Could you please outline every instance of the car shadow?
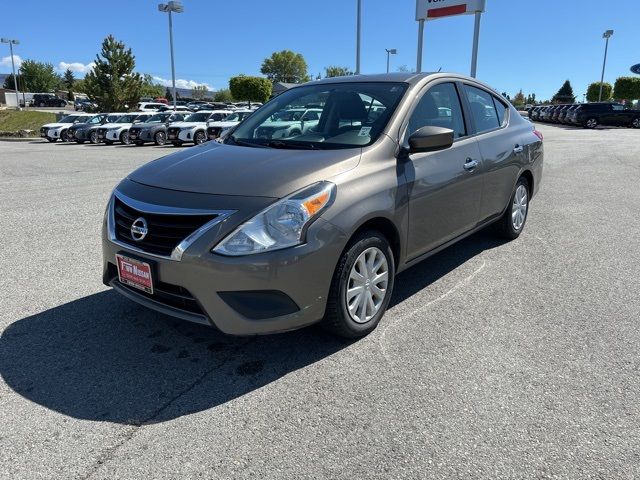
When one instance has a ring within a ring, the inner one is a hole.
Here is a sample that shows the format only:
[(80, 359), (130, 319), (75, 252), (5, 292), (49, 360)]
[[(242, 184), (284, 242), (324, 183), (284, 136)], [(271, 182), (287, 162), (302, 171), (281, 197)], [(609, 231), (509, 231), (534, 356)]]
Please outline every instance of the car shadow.
[[(173, 319), (142, 307), (109, 290), (105, 290), (21, 319), (8, 326), (0, 336), (0, 373), (7, 385), (26, 399), (73, 418), (136, 425), (162, 422), (217, 406), (262, 387), (292, 372), (329, 357), (352, 343), (332, 336), (315, 327), (277, 335), (253, 337), (230, 337), (210, 328)], [(502, 244), (491, 235), (480, 232), (400, 274), (397, 279), (391, 305), (397, 305), (483, 251)]]

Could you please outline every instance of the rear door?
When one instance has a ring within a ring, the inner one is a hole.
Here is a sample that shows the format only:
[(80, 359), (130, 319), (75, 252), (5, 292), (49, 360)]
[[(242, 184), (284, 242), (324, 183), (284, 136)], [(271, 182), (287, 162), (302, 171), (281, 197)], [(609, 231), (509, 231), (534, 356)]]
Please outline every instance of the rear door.
[(464, 84), (465, 99), (468, 103), (479, 147), (483, 161), (484, 188), (480, 210), (479, 220), (483, 221), (501, 214), (506, 206), (511, 196), (514, 185), (520, 170), (520, 163), (525, 152), (524, 141), (509, 125), (509, 118), (510, 110), (500, 99), (489, 91), (470, 84)]
[(482, 190), (482, 178), (480, 174), (482, 167), (481, 155), (476, 140), (469, 135), (469, 128), (464, 116), (457, 85), (453, 82), (444, 82), (428, 85), (409, 116), (404, 141), (408, 145), (408, 137), (422, 126), (438, 126), (453, 129), (455, 138), (453, 146), (445, 150), (433, 152), (411, 154), (405, 169), (409, 195), (409, 225), (407, 242), (408, 258), (413, 259), (441, 245), (473, 228), (477, 224)]

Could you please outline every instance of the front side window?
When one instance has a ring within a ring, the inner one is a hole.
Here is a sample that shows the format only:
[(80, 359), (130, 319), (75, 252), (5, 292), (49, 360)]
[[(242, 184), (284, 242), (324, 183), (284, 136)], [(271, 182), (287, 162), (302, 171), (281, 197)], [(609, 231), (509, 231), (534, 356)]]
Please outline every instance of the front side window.
[(194, 113), (188, 116), (185, 120), (187, 122), (206, 122), (209, 117), (210, 117), (211, 113), (209, 112), (201, 112), (197, 113)]
[(134, 120), (136, 116), (134, 115), (123, 115), (114, 123), (132, 123)]
[(470, 105), (471, 113), (475, 123), (477, 134), (498, 128), (502, 124), (499, 120), (495, 105), (493, 101), (493, 95), (483, 90), (465, 84), (464, 88)]
[(413, 134), (417, 130), (425, 126), (435, 126), (448, 128), (454, 131), (454, 138), (459, 138), (466, 135), (466, 130), (461, 106), (457, 91), (453, 83), (442, 83), (431, 88), (423, 95), (415, 109), (411, 115), (408, 127), (408, 135)]
[(622, 111), (624, 110), (624, 106), (622, 105), (617, 105), (613, 104), (612, 107), (614, 111)]
[[(307, 85), (291, 89), (278, 96), (250, 115), (236, 128), (232, 136), (228, 137), (225, 143), (274, 148), (327, 149), (353, 148), (369, 145), (376, 141), (385, 128), (407, 89), (408, 85), (400, 82), (346, 82)], [(371, 115), (375, 108), (383, 113), (377, 116)]]

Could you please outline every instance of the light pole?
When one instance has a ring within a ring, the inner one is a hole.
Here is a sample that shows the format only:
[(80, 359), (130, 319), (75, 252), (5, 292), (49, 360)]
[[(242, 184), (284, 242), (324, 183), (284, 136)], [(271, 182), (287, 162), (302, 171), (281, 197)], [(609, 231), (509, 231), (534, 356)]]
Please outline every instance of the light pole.
[(397, 54), (397, 49), (385, 49), (385, 50), (387, 53), (387, 57), (386, 72), (389, 73), (390, 67), (390, 55), (394, 55)]
[(12, 70), (14, 82), (14, 86), (16, 99), (16, 105), (19, 111), (21, 109), (19, 103), (17, 78), (15, 68), (13, 50), (13, 45), (18, 45), (19, 41), (14, 39), (0, 38), (0, 42), (9, 44), (12, 67)]
[(603, 84), (606, 65), (609, 38), (613, 35), (614, 31), (612, 30), (608, 30), (604, 32), (603, 36), (606, 40), (604, 58), (601, 79), (599, 93), (599, 102), (602, 100)]
[(363, 0), (357, 0), (357, 16), (356, 37), (357, 35), (356, 44), (356, 61), (355, 74), (358, 75), (360, 74), (361, 54), (361, 6), (362, 8), (361, 1)]
[(159, 11), (168, 13), (169, 23), (170, 50), (171, 58), (172, 81), (173, 97), (173, 101), (174, 109), (175, 111), (177, 98), (176, 97), (175, 74), (174, 58), (173, 45), (172, 22), (172, 13), (181, 13), (184, 11), (184, 7), (180, 1), (170, 1), (166, 4), (159, 4), (158, 7)]

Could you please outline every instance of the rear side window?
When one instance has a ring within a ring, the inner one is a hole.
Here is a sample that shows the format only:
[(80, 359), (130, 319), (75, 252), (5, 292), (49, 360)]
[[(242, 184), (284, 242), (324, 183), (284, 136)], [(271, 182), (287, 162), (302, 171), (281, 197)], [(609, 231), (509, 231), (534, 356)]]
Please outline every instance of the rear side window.
[(485, 91), (465, 84), (464, 88), (470, 105), (471, 111), (478, 134), (484, 132), (498, 128), (501, 124), (498, 118), (492, 95)]
[(493, 97), (494, 103), (500, 126), (504, 126), (506, 123), (506, 115), (507, 107), (499, 100), (495, 97)]
[(454, 138), (459, 138), (466, 135), (466, 131), (459, 96), (453, 83), (442, 83), (431, 88), (423, 95), (415, 109), (411, 115), (408, 127), (408, 135), (413, 134), (417, 130), (425, 126), (436, 126), (448, 128), (454, 131)]

